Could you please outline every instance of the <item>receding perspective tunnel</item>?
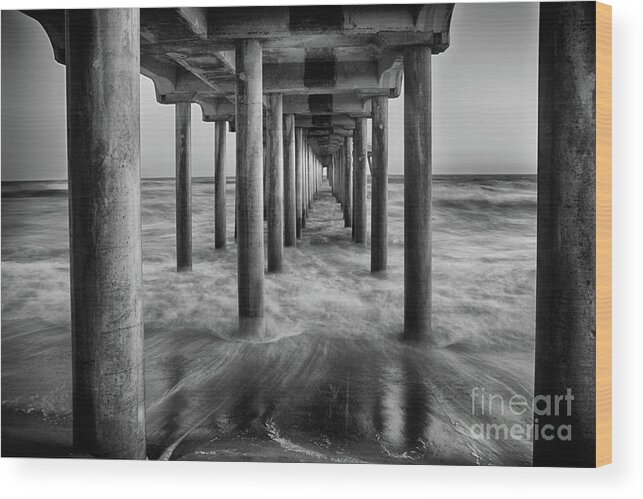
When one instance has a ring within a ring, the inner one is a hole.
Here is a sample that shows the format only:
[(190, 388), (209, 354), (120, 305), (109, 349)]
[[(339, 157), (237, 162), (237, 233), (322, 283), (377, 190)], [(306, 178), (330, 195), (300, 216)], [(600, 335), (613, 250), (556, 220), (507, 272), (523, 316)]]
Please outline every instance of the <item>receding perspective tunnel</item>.
[[(594, 2), (528, 4), (403, 4), (3, 11), (2, 368), (2, 454), (69, 457), (395, 463), (595, 466), (596, 462), (596, 6)], [(44, 30), (51, 45), (33, 48), (53, 55), (61, 89), (47, 97), (66, 104), (56, 127), (66, 129), (66, 161), (58, 174), (27, 176), (29, 168), (14, 172), (9, 154), (19, 143), (7, 139), (22, 84), (4, 47), (23, 47)], [(175, 115), (153, 133), (147, 130), (146, 110)], [(574, 412), (542, 413), (541, 397), (551, 396)], [(174, 143), (160, 130), (170, 127)]]

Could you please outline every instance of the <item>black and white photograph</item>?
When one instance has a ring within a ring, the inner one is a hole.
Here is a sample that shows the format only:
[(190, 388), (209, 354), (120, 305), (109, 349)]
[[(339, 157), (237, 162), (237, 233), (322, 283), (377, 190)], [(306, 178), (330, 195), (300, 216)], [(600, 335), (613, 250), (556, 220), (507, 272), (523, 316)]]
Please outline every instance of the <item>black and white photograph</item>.
[(53, 2), (51, 9), (2, 10), (1, 369), (2, 457), (182, 461), (597, 468), (611, 460), (611, 7), (595, 2), (276, 5), (74, 8)]

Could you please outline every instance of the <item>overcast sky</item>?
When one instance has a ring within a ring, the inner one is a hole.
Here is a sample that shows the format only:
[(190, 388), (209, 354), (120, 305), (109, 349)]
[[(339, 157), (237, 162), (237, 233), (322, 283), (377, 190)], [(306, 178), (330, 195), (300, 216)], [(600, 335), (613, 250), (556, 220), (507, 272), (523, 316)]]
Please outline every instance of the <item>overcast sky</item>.
[[(433, 173), (536, 173), (538, 3), (506, 3), (501, 4), (456, 4), (451, 25), (451, 46), (445, 53), (433, 57)], [(2, 180), (66, 179), (65, 69), (54, 61), (52, 49), (43, 29), (37, 22), (18, 12), (2, 11)], [(152, 81), (141, 76), (141, 107), (142, 175), (146, 177), (169, 177), (174, 175), (174, 106), (156, 104)], [(213, 123), (202, 123), (200, 107), (192, 105), (192, 167), (194, 176), (213, 176)], [(390, 102), (389, 169), (392, 174), (403, 174), (403, 96)], [(234, 134), (228, 133), (227, 174), (234, 175)]]

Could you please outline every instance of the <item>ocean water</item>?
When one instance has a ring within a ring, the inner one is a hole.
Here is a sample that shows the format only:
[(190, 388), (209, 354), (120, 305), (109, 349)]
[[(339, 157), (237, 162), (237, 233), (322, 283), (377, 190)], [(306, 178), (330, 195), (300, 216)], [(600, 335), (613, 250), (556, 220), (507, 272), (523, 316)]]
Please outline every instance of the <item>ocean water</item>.
[[(235, 341), (237, 323), (236, 252), (234, 241), (234, 183), (227, 184), (228, 248), (214, 251), (214, 191), (211, 179), (195, 179), (193, 186), (193, 272), (175, 272), (174, 180), (146, 180), (142, 181), (146, 395), (148, 455), (150, 459), (346, 462), (505, 465), (530, 465), (530, 439), (484, 437), (471, 429), (477, 424), (530, 425), (530, 410), (514, 415), (495, 403), (482, 415), (471, 392), (477, 388), (508, 401), (513, 395), (531, 399), (533, 384), (533, 354), (535, 311), (536, 176), (435, 176), (433, 192), (433, 344), (411, 345), (400, 341), (403, 323), (403, 183), (392, 176), (389, 191), (389, 269), (383, 277), (370, 275), (370, 249), (352, 244), (339, 207), (324, 185), (297, 248), (284, 248), (284, 273), (266, 275), (265, 293), (268, 339), (264, 344)], [(71, 361), (67, 201), (66, 182), (23, 182), (2, 184), (2, 455), (68, 456), (71, 452)]]

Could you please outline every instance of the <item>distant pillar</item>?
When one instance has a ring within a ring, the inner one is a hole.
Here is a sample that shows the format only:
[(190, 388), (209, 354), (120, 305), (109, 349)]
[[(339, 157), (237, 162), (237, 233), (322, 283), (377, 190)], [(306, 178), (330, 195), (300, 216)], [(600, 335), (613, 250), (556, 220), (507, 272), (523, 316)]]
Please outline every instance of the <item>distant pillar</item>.
[(268, 216), (268, 205), (269, 201), (268, 182), (268, 169), (269, 161), (267, 144), (268, 140), (268, 131), (266, 126), (264, 124), (263, 129), (263, 178), (262, 176), (263, 184), (263, 220), (267, 222)]
[(430, 337), (431, 329), (431, 176), (432, 172), (431, 145), (431, 46), (415, 46), (404, 49), (404, 248), (404, 338), (408, 340), (422, 340)]
[(596, 4), (582, 2), (540, 3), (538, 168), (537, 275), (536, 291), (535, 394), (549, 397), (571, 395), (571, 415), (566, 402), (560, 405), (564, 408), (557, 414), (535, 414), (540, 428), (546, 425), (571, 425), (570, 440), (561, 440), (554, 431), (554, 438), (549, 440), (539, 437), (533, 443), (533, 466), (552, 466), (594, 467), (596, 462), (596, 234), (596, 90)]
[(341, 146), (335, 154), (335, 161), (337, 174), (336, 183), (336, 188), (337, 200), (341, 207), (342, 205), (342, 194), (343, 182), (342, 169), (341, 154), (342, 148), (341, 150)]
[(355, 147), (355, 162), (354, 169), (355, 173), (354, 190), (354, 200), (355, 214), (353, 224), (355, 232), (355, 242), (358, 244), (366, 244), (367, 240), (367, 167), (366, 163), (367, 145), (367, 135), (366, 118), (357, 118), (354, 137)]
[(305, 135), (303, 135), (302, 160), (302, 228), (305, 228), (308, 211), (308, 148), (307, 139)]
[(376, 273), (387, 269), (388, 239), (387, 205), (388, 197), (388, 97), (384, 96), (372, 97), (372, 161), (371, 184), (371, 271)]
[(296, 246), (296, 241), (297, 235), (296, 230), (297, 226), (296, 219), (296, 151), (295, 128), (295, 118), (293, 114), (288, 114), (284, 116), (284, 242), (285, 246)]
[(217, 121), (215, 124), (215, 176), (214, 180), (215, 184), (215, 248), (224, 248), (226, 245), (226, 183), (225, 166), (226, 138), (226, 122)]
[(332, 154), (329, 159), (329, 162), (327, 166), (327, 179), (329, 186), (331, 190), (331, 195), (335, 195), (334, 191), (333, 170), (333, 159)]
[(357, 140), (355, 136), (356, 128), (353, 135), (353, 147), (351, 153), (353, 158), (352, 181), (351, 179), (352, 191), (352, 201), (353, 199), (351, 218), (352, 222), (351, 227), (351, 239), (354, 243), (356, 239), (356, 230), (355, 223), (357, 206), (356, 205), (356, 201), (357, 193), (356, 195), (357, 181), (356, 177), (357, 173), (357, 151), (356, 153)]
[(296, 128), (295, 137), (296, 148), (295, 157), (296, 161), (295, 165), (296, 193), (296, 235), (299, 240), (302, 236), (302, 223), (303, 213), (302, 215), (303, 198), (302, 185), (303, 181), (302, 177), (303, 173), (302, 171), (303, 151), (303, 129), (299, 127)]
[(283, 98), (281, 94), (273, 93), (268, 95), (267, 102), (266, 116), (268, 163), (267, 167), (268, 203), (268, 272), (280, 272), (282, 268), (284, 229), (284, 194), (283, 169), (284, 163), (283, 140)]
[(343, 202), (344, 195), (343, 191), (344, 185), (344, 158), (343, 149), (341, 146), (337, 151), (336, 155), (337, 173), (338, 171), (337, 180), (337, 187), (338, 201), (343, 211)]
[(264, 320), (264, 277), (263, 232), (263, 190), (262, 103), (262, 52), (261, 43), (256, 40), (245, 40), (236, 43), (236, 127), (237, 187), (238, 197), (236, 201), (238, 214), (238, 272), (239, 325), (241, 336), (263, 337), (265, 333)]
[(352, 137), (345, 137), (345, 146), (344, 150), (345, 160), (344, 183), (344, 217), (345, 227), (351, 227), (352, 223), (352, 141), (353, 141)]
[(117, 9), (66, 10), (66, 58), (70, 250), (71, 291), (73, 444), (75, 452), (101, 458), (146, 459), (143, 351), (143, 329), (141, 235), (139, 80), (140, 76), (139, 9)]
[(191, 160), (190, 156), (191, 140), (191, 102), (178, 102), (175, 106), (175, 125), (176, 141), (175, 145), (176, 165), (176, 241), (177, 271), (192, 270), (192, 230), (191, 195)]

